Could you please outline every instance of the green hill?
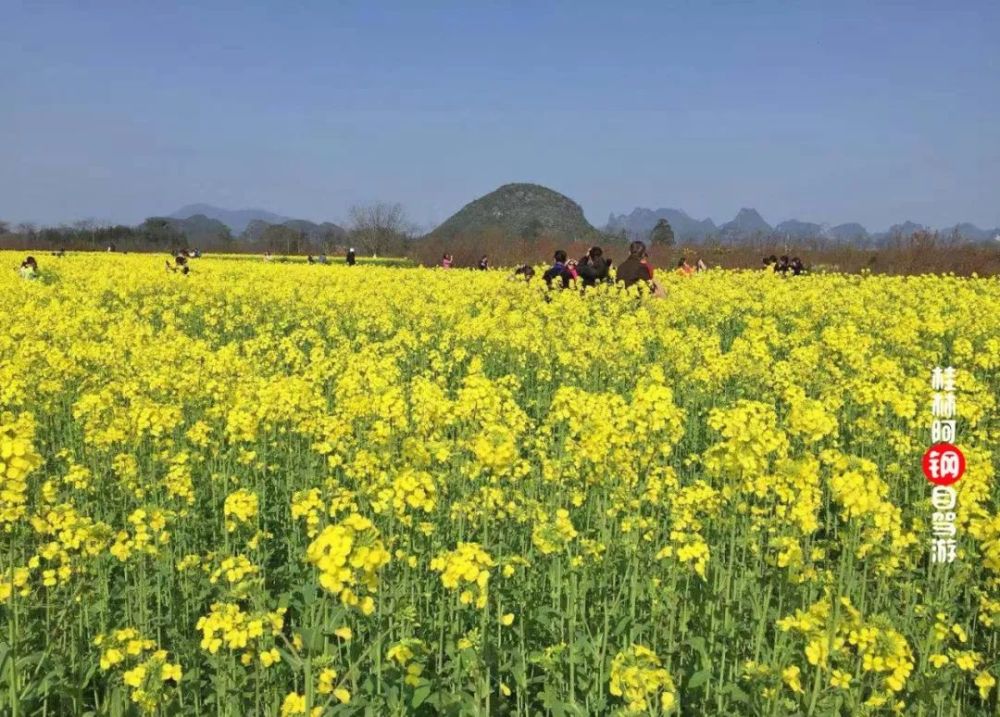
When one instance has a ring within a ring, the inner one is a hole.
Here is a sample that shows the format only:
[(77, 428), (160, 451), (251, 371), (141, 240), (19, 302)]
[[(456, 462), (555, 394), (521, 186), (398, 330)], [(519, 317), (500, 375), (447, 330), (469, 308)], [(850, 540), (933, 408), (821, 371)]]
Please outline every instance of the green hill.
[(581, 207), (571, 199), (553, 190), (539, 185), (523, 183), (514, 183), (501, 186), (496, 190), (469, 203), (434, 230), (429, 236), (436, 238), (459, 238), (498, 230), (508, 237), (529, 239), (545, 236), (550, 236), (570, 240), (584, 240), (600, 236), (600, 232), (587, 221)]

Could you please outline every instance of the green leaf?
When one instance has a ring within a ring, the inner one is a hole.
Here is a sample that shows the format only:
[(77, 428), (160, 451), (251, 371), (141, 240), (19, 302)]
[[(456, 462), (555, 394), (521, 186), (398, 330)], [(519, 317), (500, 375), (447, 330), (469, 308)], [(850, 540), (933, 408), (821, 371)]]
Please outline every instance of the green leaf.
[(711, 671), (703, 669), (693, 674), (687, 684), (687, 689), (696, 689), (702, 686), (708, 680), (711, 675)]
[(430, 694), (431, 690), (430, 684), (421, 685), (414, 689), (413, 695), (411, 701), (411, 706), (415, 709), (425, 702)]
[(718, 689), (720, 694), (727, 695), (734, 701), (741, 704), (750, 704), (750, 696), (735, 683), (730, 683)]
[(709, 670), (711, 667), (711, 660), (709, 656), (704, 638), (700, 636), (692, 636), (686, 641), (688, 645), (698, 653), (701, 659), (701, 666), (703, 670)]

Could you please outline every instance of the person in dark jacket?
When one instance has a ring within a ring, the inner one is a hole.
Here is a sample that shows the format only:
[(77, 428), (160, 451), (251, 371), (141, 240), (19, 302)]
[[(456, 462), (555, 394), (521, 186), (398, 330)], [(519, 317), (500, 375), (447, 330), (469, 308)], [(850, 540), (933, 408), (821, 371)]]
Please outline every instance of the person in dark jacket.
[(535, 273), (534, 269), (531, 265), (525, 264), (526, 265), (521, 265), (516, 268), (511, 278), (516, 279), (522, 278), (529, 281), (533, 278)]
[(629, 247), (629, 256), (618, 268), (616, 276), (618, 282), (623, 284), (626, 288), (630, 287), (640, 281), (646, 282), (653, 289), (653, 269), (648, 262), (646, 247), (642, 241), (633, 241)]
[(799, 257), (794, 257), (791, 261), (789, 266), (791, 271), (794, 276), (799, 276), (804, 272), (805, 268), (803, 263)]
[(557, 250), (554, 254), (554, 263), (543, 275), (543, 279), (551, 289), (552, 283), (556, 278), (560, 279), (562, 288), (567, 288), (573, 276), (567, 268), (567, 253), (563, 250)]
[(584, 286), (594, 286), (598, 283), (604, 282), (608, 280), (610, 269), (610, 262), (604, 258), (602, 247), (595, 246), (590, 249), (587, 255), (580, 259), (577, 265), (577, 272), (582, 281)]
[(171, 272), (179, 272), (185, 275), (189, 275), (190, 269), (188, 262), (188, 258), (183, 251), (175, 253), (173, 265), (169, 260), (166, 263), (166, 269)]
[(346, 255), (346, 263), (350, 266), (354, 266), (356, 262), (356, 256), (354, 248), (350, 248)]
[(484, 271), (489, 269), (489, 264), (487, 255), (483, 255), (479, 261), (478, 265), (478, 269)]

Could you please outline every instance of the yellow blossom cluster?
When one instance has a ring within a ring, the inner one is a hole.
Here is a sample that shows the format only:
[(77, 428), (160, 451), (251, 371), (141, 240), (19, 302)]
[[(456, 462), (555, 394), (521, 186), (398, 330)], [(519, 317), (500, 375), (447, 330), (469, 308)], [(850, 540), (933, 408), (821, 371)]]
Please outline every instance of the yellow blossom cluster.
[(93, 644), (102, 650), (99, 663), (101, 671), (114, 671), (119, 673), (123, 684), (128, 688), (130, 700), (143, 712), (154, 713), (175, 697), (176, 689), (182, 678), (182, 669), (179, 663), (170, 661), (168, 652), (157, 647), (154, 640), (144, 638), (135, 628), (125, 628), (95, 636)]
[(625, 701), (624, 714), (643, 714), (656, 710), (666, 713), (672, 710), (676, 703), (676, 688), (670, 673), (663, 667), (660, 658), (648, 647), (638, 644), (634, 644), (615, 655), (611, 663), (610, 682), (610, 694)]
[(345, 606), (356, 607), (365, 615), (370, 615), (375, 609), (373, 595), (378, 589), (378, 571), (392, 559), (379, 537), (379, 532), (371, 520), (358, 514), (352, 514), (335, 524), (327, 526), (315, 537), (306, 550), (306, 558), (319, 572), (319, 582), (322, 587), (338, 597)]
[(445, 552), (430, 561), (430, 569), (440, 573), (442, 585), (449, 590), (460, 590), (460, 604), (467, 605), (474, 602), (477, 608), (486, 607), (490, 571), (496, 564), (492, 557), (477, 543), (461, 542), (454, 550)]

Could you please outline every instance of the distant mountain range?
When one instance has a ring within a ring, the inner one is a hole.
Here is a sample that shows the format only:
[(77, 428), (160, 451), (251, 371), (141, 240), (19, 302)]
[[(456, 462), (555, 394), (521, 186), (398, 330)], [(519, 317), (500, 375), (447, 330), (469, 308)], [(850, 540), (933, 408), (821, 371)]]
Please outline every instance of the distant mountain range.
[[(854, 222), (833, 225), (789, 219), (772, 227), (754, 208), (741, 208), (733, 220), (718, 226), (709, 218), (701, 220), (695, 219), (682, 210), (667, 208), (655, 209), (637, 208), (628, 214), (610, 214), (605, 231), (616, 235), (623, 231), (631, 238), (647, 238), (659, 219), (665, 219), (671, 224), (678, 242), (700, 242), (708, 240), (734, 241), (756, 236), (795, 239), (822, 238), (840, 241), (881, 241), (893, 236), (909, 236), (919, 230), (931, 230), (927, 226), (908, 221), (893, 225), (885, 232), (869, 233), (863, 225)], [(939, 234), (946, 237), (956, 234), (964, 239), (974, 241), (1000, 240), (1000, 228), (982, 229), (970, 223), (961, 223), (953, 226), (938, 229)]]
[(323, 222), (319, 224), (305, 220), (288, 220), (278, 223), (271, 223), (258, 219), (251, 221), (239, 236), (239, 240), (254, 242), (262, 238), (269, 228), (277, 226), (285, 227), (294, 231), (303, 233), (307, 239), (318, 241), (326, 239), (338, 239), (346, 236), (346, 230), (339, 225), (329, 222)]
[[(231, 230), (225, 223), (201, 213), (198, 213), (181, 218), (174, 216), (162, 218), (167, 225), (186, 237), (190, 245), (197, 246), (233, 236)], [(158, 218), (152, 218), (153, 222)]]
[[(714, 240), (730, 243), (750, 238), (810, 239), (819, 238), (845, 242), (879, 243), (893, 236), (907, 236), (930, 227), (911, 221), (896, 224), (883, 232), (871, 233), (859, 223), (826, 224), (790, 219), (771, 226), (755, 208), (743, 207), (731, 221), (718, 225), (710, 218), (696, 219), (678, 208), (636, 208), (627, 214), (611, 214), (603, 231), (612, 234), (624, 233), (630, 238), (646, 239), (659, 220), (667, 219), (678, 242), (699, 242)], [(469, 203), (431, 232), (430, 236), (447, 238), (464, 235), (470, 236), (490, 229), (512, 237), (530, 238), (544, 234), (577, 239), (595, 237), (600, 233), (585, 218), (582, 208), (569, 197), (537, 184), (512, 182)], [(332, 222), (317, 223), (288, 217), (261, 209), (230, 210), (207, 204), (190, 204), (165, 217), (172, 226), (186, 235), (193, 244), (211, 241), (227, 232), (239, 241), (256, 242), (272, 227), (284, 227), (303, 234), (312, 241), (327, 241), (344, 237), (347, 230)], [(970, 223), (962, 223), (936, 230), (943, 237), (955, 235), (970, 241), (1000, 241), (1000, 228), (982, 229)]]
[(201, 215), (219, 222), (228, 226), (234, 235), (241, 234), (253, 220), (265, 221), (270, 224), (281, 224), (291, 220), (291, 218), (263, 210), (257, 209), (250, 209), (230, 210), (207, 204), (196, 203), (184, 206), (167, 217), (173, 219), (187, 219), (196, 215)]
[(291, 218), (260, 209), (250, 209), (230, 210), (206, 204), (192, 204), (183, 207), (167, 217), (172, 225), (187, 236), (189, 242), (196, 242), (200, 237), (217, 236), (227, 229), (232, 235), (242, 241), (258, 241), (271, 226), (281, 226), (302, 233), (310, 240), (321, 240), (333, 237), (340, 238), (347, 233), (340, 225), (329, 222), (315, 223), (310, 221)]

